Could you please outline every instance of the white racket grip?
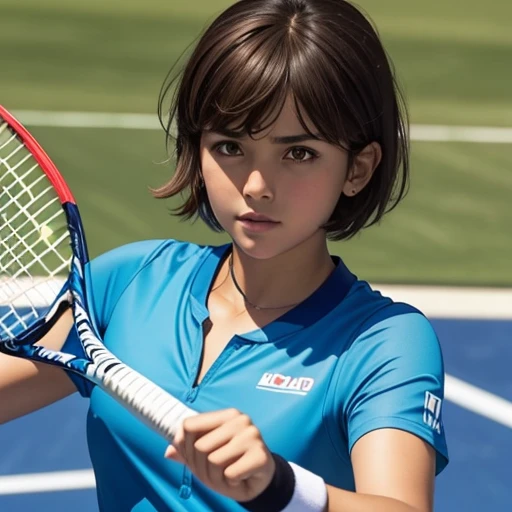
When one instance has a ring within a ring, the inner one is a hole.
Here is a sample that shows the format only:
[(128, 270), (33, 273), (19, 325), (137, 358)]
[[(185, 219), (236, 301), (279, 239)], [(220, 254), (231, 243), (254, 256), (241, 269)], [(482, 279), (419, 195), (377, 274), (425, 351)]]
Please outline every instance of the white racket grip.
[(114, 398), (133, 414), (159, 433), (172, 444), (177, 431), (186, 418), (198, 414), (167, 392), (137, 372), (119, 361), (115, 366), (111, 368), (98, 379), (98, 385)]

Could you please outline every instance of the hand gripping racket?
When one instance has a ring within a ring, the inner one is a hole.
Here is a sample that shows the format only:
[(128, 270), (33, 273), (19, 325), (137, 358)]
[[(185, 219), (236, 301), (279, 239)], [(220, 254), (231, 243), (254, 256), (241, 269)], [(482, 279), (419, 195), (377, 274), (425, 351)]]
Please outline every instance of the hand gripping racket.
[[(172, 443), (178, 427), (185, 418), (195, 413), (181, 402), (143, 376), (119, 361), (103, 344), (95, 328), (88, 305), (85, 274), (88, 256), (82, 223), (73, 195), (52, 161), (28, 131), (0, 105), (0, 351), (12, 355), (54, 365), (82, 376), (101, 388)], [(64, 311), (71, 306), (78, 335), (86, 356), (51, 350), (35, 344), (49, 331)], [(68, 277), (62, 287), (62, 276)]]

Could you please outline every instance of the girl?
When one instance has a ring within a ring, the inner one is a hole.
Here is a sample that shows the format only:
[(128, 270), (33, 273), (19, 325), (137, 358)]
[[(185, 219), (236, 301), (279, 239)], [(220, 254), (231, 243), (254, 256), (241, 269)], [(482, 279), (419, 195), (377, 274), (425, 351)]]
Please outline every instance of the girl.
[[(165, 442), (103, 393), (75, 377), (22, 360), (0, 359), (1, 421), (17, 417), (78, 390), (90, 399), (88, 438), (101, 511), (256, 511), (361, 512), (365, 511), (424, 512), (432, 510), (434, 478), (448, 462), (441, 415), (443, 368), (439, 344), (427, 319), (411, 306), (391, 302), (351, 273), (341, 259), (328, 254), (327, 240), (345, 240), (378, 220), (405, 195), (408, 170), (408, 139), (400, 98), (386, 54), (373, 27), (354, 6), (343, 0), (240, 0), (221, 14), (204, 33), (173, 90), (174, 79), (163, 89), (160, 108), (174, 89), (166, 130), (171, 140), (171, 123), (176, 123), (176, 171), (169, 183), (154, 192), (160, 198), (182, 195), (185, 200), (176, 213), (186, 217), (200, 216), (212, 230), (227, 232), (233, 242), (216, 248), (169, 240), (135, 243), (110, 252), (91, 263), (94, 312), (106, 345), (120, 358), (201, 413), (185, 421), (172, 446), (165, 449)], [(76, 341), (67, 313), (48, 336), (55, 349)]]

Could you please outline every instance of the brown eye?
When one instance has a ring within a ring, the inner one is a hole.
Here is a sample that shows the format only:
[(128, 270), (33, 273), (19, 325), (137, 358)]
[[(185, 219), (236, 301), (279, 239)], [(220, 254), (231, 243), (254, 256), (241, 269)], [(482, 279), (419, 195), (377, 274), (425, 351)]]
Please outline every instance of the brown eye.
[(290, 150), (288, 154), (292, 157), (290, 158), (298, 163), (314, 160), (317, 156), (315, 153), (308, 149), (301, 147), (295, 147)]
[(239, 147), (237, 143), (233, 142), (222, 142), (224, 143), (219, 143), (216, 147), (217, 151), (222, 154), (224, 155), (231, 156), (235, 156), (239, 154)]
[(307, 153), (306, 152), (303, 148), (294, 148), (292, 151), (292, 155), (293, 159), (298, 160), (303, 160), (305, 157)]

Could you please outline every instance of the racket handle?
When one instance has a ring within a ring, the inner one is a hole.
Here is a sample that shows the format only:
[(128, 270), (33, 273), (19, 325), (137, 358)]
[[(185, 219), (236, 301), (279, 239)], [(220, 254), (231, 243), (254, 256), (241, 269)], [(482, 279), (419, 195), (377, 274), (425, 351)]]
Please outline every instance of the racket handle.
[[(110, 360), (107, 371), (98, 378), (98, 374), (95, 375), (94, 381), (111, 396), (141, 420), (160, 434), (171, 444), (179, 428), (186, 418), (198, 414), (182, 402), (142, 375), (119, 361), (114, 363)], [(101, 365), (97, 369), (101, 369)]]

